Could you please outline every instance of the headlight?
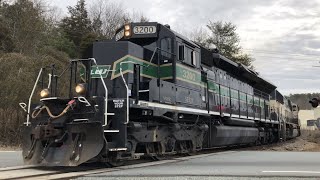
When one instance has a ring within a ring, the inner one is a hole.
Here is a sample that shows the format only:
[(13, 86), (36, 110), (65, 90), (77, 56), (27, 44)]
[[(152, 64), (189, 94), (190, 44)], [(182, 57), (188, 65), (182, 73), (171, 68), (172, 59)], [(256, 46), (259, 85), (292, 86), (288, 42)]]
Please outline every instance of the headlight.
[(129, 37), (131, 34), (131, 28), (129, 24), (128, 24), (124, 26), (124, 31), (125, 29), (124, 35), (125, 37)]
[(125, 31), (125, 36), (127, 37), (131, 35), (130, 31)]
[(40, 96), (41, 98), (45, 98), (49, 97), (50, 93), (51, 92), (47, 89), (43, 89), (42, 91), (41, 89)]
[(85, 85), (83, 84), (78, 84), (75, 88), (76, 93), (79, 94), (85, 94), (86, 90)]

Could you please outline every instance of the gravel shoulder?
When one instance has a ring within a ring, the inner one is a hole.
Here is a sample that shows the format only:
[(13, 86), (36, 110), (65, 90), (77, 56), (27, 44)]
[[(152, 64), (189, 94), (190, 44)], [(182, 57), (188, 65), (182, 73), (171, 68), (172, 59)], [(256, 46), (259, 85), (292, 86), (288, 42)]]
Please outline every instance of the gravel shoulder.
[(287, 141), (273, 144), (244, 148), (240, 149), (242, 150), (248, 150), (267, 151), (292, 151), (311, 152), (320, 152), (320, 131), (301, 131), (301, 136)]
[(266, 151), (290, 151), (309, 152), (320, 152), (320, 144), (312, 142), (309, 141), (304, 139), (301, 137), (297, 137), (297, 138), (289, 140), (285, 142), (282, 142), (273, 144), (257, 146), (245, 148), (241, 148), (240, 150), (247, 150)]

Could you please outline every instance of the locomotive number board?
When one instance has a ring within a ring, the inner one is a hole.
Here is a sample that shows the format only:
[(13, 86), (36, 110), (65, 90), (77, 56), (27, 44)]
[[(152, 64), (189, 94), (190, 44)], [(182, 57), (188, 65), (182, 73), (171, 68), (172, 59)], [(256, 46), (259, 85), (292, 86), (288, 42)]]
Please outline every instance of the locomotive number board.
[(133, 33), (136, 34), (152, 34), (156, 33), (156, 26), (135, 26), (133, 29)]

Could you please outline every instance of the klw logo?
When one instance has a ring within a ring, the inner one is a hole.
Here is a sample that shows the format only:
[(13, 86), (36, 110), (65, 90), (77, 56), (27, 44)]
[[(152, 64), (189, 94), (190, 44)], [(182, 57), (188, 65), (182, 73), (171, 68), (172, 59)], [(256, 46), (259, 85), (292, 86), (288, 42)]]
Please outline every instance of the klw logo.
[(114, 106), (116, 108), (122, 108), (123, 106), (124, 100), (123, 99), (119, 99), (117, 100), (113, 100)]
[(97, 66), (95, 65), (91, 67), (91, 78), (101, 78), (102, 75), (102, 78), (106, 78), (110, 69), (111, 66), (109, 65), (99, 65)]

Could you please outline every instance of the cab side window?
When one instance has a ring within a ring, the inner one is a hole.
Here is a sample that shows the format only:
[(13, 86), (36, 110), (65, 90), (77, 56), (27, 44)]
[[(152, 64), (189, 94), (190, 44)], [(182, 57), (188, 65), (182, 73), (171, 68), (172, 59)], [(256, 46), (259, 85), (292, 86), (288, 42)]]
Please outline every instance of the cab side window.
[(163, 38), (161, 41), (161, 53), (162, 61), (165, 63), (167, 63), (172, 60), (172, 39), (170, 38)]
[(178, 59), (182, 61), (187, 64), (197, 67), (199, 66), (199, 62), (200, 56), (199, 58), (199, 53), (194, 50), (194, 49), (187, 45), (181, 44), (179, 42), (178, 47), (179, 45), (178, 52)]

